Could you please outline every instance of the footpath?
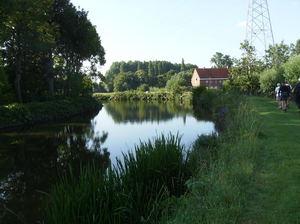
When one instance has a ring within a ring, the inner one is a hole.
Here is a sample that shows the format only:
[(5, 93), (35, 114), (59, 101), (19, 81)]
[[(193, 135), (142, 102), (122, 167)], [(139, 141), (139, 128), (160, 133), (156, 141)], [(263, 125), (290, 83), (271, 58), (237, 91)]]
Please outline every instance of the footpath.
[(251, 101), (255, 104), (262, 119), (262, 133), (265, 133), (266, 138), (262, 140), (264, 144), (263, 148), (261, 152), (260, 164), (254, 177), (256, 188), (253, 194), (253, 199), (249, 204), (249, 210), (245, 217), (246, 223), (257, 223), (265, 224), (269, 223), (276, 224), (276, 223), (285, 224), (300, 223), (300, 114), (295, 103), (291, 103), (289, 108), (286, 113), (282, 113), (282, 110), (277, 108), (277, 103), (274, 99), (259, 97), (250, 97)]

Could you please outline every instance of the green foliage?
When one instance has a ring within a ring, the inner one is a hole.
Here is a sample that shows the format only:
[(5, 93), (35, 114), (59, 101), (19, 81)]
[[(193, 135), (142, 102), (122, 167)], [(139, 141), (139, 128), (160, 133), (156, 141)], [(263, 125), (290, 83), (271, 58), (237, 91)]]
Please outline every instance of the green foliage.
[(269, 68), (273, 68), (277, 69), (281, 67), (289, 58), (291, 54), (292, 50), (292, 47), (289, 46), (283, 43), (285, 42), (283, 41), (282, 40), (280, 44), (270, 45), (268, 50), (266, 50), (266, 56), (265, 54), (266, 63), (266, 67)]
[(9, 80), (8, 82), (8, 77), (4, 69), (1, 65), (0, 63), (0, 94), (5, 91), (9, 89), (10, 87)]
[(143, 84), (139, 86), (138, 89), (140, 91), (145, 92), (150, 90), (149, 85), (147, 84)]
[(260, 85), (259, 84), (258, 74), (260, 74), (263, 70), (263, 63), (260, 59), (259, 61), (256, 57), (256, 54), (255, 47), (251, 46), (248, 41), (243, 42), (245, 43), (241, 43), (240, 49), (244, 52), (242, 55), (243, 57), (239, 60), (235, 60), (235, 66), (231, 67), (229, 70), (229, 75), (232, 80), (235, 84), (234, 85), (240, 89), (249, 91), (251, 94), (251, 92), (259, 90)]
[(82, 166), (79, 177), (74, 176), (72, 170), (69, 176), (63, 176), (60, 183), (56, 184), (51, 190), (49, 196), (44, 200), (46, 205), (44, 222), (53, 224), (60, 223), (156, 223), (161, 216), (161, 211), (164, 200), (173, 196), (177, 197), (182, 194), (186, 190), (185, 183), (190, 176), (190, 172), (187, 168), (187, 161), (188, 157), (185, 152), (184, 148), (180, 143), (180, 136), (172, 136), (166, 137), (162, 136), (136, 146), (134, 152), (123, 153), (123, 160), (118, 159), (115, 167), (110, 167), (106, 170), (98, 167), (93, 163), (86, 166)]
[(173, 77), (167, 82), (166, 89), (169, 91), (175, 96), (180, 96), (186, 91), (187, 87), (187, 83), (185, 79), (178, 77)]
[(257, 190), (253, 177), (256, 173), (256, 167), (260, 165), (260, 151), (261, 145), (258, 138), (261, 127), (261, 120), (253, 104), (245, 96), (226, 94), (223, 93), (211, 98), (215, 111), (226, 106), (225, 115), (225, 129), (216, 136), (200, 136), (195, 145), (194, 151), (191, 152), (190, 158), (196, 161), (203, 161), (203, 163), (199, 162), (197, 167), (199, 172), (187, 181), (188, 192), (186, 196), (180, 198), (172, 202), (168, 209), (176, 212), (166, 215), (161, 223), (175, 224), (180, 223), (192, 224), (197, 223), (240, 223), (244, 221), (243, 216), (247, 213), (248, 209), (252, 204), (257, 205), (253, 199), (253, 192)]
[(214, 56), (213, 54), (213, 57), (212, 57), (210, 62), (214, 64), (213, 68), (226, 68), (226, 67), (230, 68), (233, 64), (233, 59), (228, 55), (224, 55), (221, 53), (220, 52), (216, 52)]
[(201, 97), (201, 95), (205, 90), (206, 92), (206, 87), (202, 85), (201, 87), (201, 85), (192, 89), (192, 100), (194, 105), (196, 105), (199, 101)]
[(135, 74), (131, 72), (127, 72), (125, 73), (119, 73), (114, 80), (114, 91), (116, 92), (132, 90), (136, 90), (139, 84), (138, 76)]
[[(27, 0), (15, 0), (17, 1), (3, 2), (0, 3), (2, 22), (6, 22), (0, 31), (0, 44), (3, 48), (3, 53), (1, 57), (6, 64), (4, 68), (6, 73), (9, 77), (9, 85), (15, 87), (14, 92), (19, 103), (38, 100), (40, 93), (49, 92), (52, 100), (56, 94), (62, 94), (66, 96), (79, 96), (80, 94), (87, 95), (91, 90), (90, 84), (87, 84), (84, 76), (95, 77), (104, 77), (95, 71), (85, 74), (80, 72), (83, 62), (89, 60), (95, 69), (97, 64), (103, 65), (105, 61), (104, 57), (105, 53), (95, 27), (91, 23), (87, 17), (87, 13), (83, 10), (77, 10), (69, 0), (43, 0), (39, 1)], [(8, 86), (3, 80), (3, 72), (0, 70), (0, 92), (3, 92), (3, 82), (6, 90)]]
[[(126, 73), (130, 72), (135, 74), (138, 78), (138, 82), (137, 87), (143, 84), (147, 84), (151, 87), (157, 87), (161, 88), (165, 87), (167, 82), (176, 72), (180, 72), (183, 68), (185, 72), (197, 67), (197, 65), (189, 64), (184, 64), (184, 61), (180, 64), (167, 62), (168, 61), (151, 61), (147, 62), (135, 61), (130, 61), (126, 62), (122, 61), (120, 62), (113, 62), (109, 70), (105, 73), (107, 87), (108, 92), (112, 92), (114, 89), (115, 80), (119, 74)], [(136, 89), (135, 87), (130, 89)], [(190, 80), (187, 82), (190, 83)]]
[(284, 75), (288, 81), (292, 83), (293, 84), (295, 84), (300, 77), (300, 55), (294, 55), (296, 56), (292, 56), (284, 65), (284, 69), (285, 73)]
[(0, 93), (0, 105), (4, 105), (11, 104), (15, 102), (16, 102), (16, 100), (15, 95), (11, 93), (7, 93), (3, 94)]
[(215, 133), (211, 133), (213, 134), (205, 135), (201, 135), (196, 139), (192, 145), (192, 146), (189, 157), (189, 163), (191, 167), (190, 169), (193, 170), (195, 176), (199, 173), (205, 173), (209, 172), (217, 158), (220, 145), (219, 139), (217, 134)]
[(92, 95), (93, 91), (93, 85), (92, 80), (86, 75), (84, 75), (80, 78), (82, 79), (81, 83), (80, 87), (81, 85), (81, 92), (82, 96), (85, 96)]
[(279, 69), (271, 68), (273, 69), (265, 70), (260, 74), (259, 79), (261, 90), (264, 92), (271, 93), (272, 95), (274, 94), (274, 90), (277, 85), (277, 83), (281, 83), (284, 81), (283, 72), (284, 72), (282, 68), (277, 68)]
[(165, 91), (159, 92), (161, 91), (155, 92), (152, 91), (148, 93), (139, 91), (127, 91), (125, 92), (119, 92), (100, 94), (94, 94), (94, 97), (100, 100), (100, 101), (109, 100), (119, 101), (128, 100), (148, 100), (146, 101), (153, 100), (163, 101), (166, 100), (174, 100), (174, 98), (172, 94), (164, 92)]
[(34, 102), (26, 104), (21, 104), (15, 103), (4, 106), (0, 106), (0, 127), (5, 127), (14, 125), (18, 125), (32, 122), (36, 122), (45, 121), (72, 115), (78, 113), (99, 108), (102, 105), (95, 98), (89, 97), (75, 97), (73, 98), (69, 98), (62, 100), (46, 102)]

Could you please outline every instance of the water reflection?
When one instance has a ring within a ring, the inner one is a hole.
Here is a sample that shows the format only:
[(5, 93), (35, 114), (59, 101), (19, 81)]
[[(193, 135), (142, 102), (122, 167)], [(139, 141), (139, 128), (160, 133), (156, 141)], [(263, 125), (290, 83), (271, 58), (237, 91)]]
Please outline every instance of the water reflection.
[(100, 148), (107, 138), (108, 134), (104, 132), (99, 134), (94, 129), (95, 122), (91, 119), (98, 114), (99, 111), (82, 116), (74, 117), (63, 122), (56, 122), (49, 124), (19, 128), (12, 130), (1, 131), (0, 136), (0, 140), (1, 144), (0, 149), (1, 154), (0, 159), (1, 170), (0, 177), (0, 198), (1, 206), (0, 211), (2, 215), (0, 220), (4, 221), (4, 223), (22, 223), (18, 219), (3, 207), (5, 206), (10, 209), (29, 223), (36, 223), (37, 218), (35, 214), (41, 214), (41, 203), (39, 199), (41, 194), (35, 190), (38, 190), (47, 192), (50, 186), (58, 181), (59, 174), (67, 170), (69, 165), (73, 167), (75, 172), (79, 172), (79, 163), (85, 164), (92, 159), (96, 160), (98, 164), (109, 164), (109, 153), (106, 148)]
[(36, 223), (42, 213), (42, 207), (39, 199), (41, 195), (37, 190), (47, 192), (50, 187), (59, 180), (59, 175), (67, 170), (70, 164), (73, 168), (74, 172), (78, 172), (80, 163), (84, 164), (94, 159), (98, 165), (107, 165), (117, 157), (121, 157), (121, 153), (131, 149), (141, 141), (145, 141), (162, 133), (183, 134), (183, 143), (191, 142), (196, 139), (197, 135), (214, 131), (214, 125), (211, 114), (207, 113), (196, 116), (190, 105), (186, 105), (170, 102), (136, 102), (106, 102), (101, 110), (59, 121), (32, 126), (6, 130), (0, 130), (0, 205), (0, 223), (23, 223), (3, 207), (5, 206), (24, 219), (28, 223)]
[(136, 101), (131, 102), (125, 101), (127, 102), (118, 102), (117, 104), (114, 102), (109, 102), (105, 103), (105, 108), (107, 112), (113, 119), (117, 123), (128, 123), (126, 122), (135, 123), (140, 123), (149, 121), (152, 122), (163, 122), (171, 119), (175, 116), (180, 116), (185, 118), (187, 114), (191, 114), (191, 110), (187, 110), (188, 106), (183, 106), (178, 103), (170, 102), (144, 102)]

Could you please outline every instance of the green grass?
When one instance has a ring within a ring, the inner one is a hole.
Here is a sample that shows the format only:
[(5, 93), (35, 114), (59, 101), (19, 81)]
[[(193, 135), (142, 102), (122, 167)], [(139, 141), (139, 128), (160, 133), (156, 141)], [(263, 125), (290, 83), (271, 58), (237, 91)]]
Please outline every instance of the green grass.
[(164, 199), (170, 197), (178, 197), (184, 192), (186, 188), (184, 184), (190, 176), (190, 172), (187, 168), (187, 162), (188, 156), (180, 142), (181, 137), (172, 135), (166, 136), (163, 135), (147, 142), (141, 142), (134, 150), (123, 154), (123, 160), (118, 160), (116, 165), (107, 169), (99, 169), (94, 163), (81, 167), (79, 177), (75, 176), (71, 169), (70, 174), (63, 175), (60, 182), (52, 187), (49, 194), (45, 197), (44, 222), (53, 224), (58, 223), (112, 223), (116, 224), (121, 223), (153, 223), (160, 218)]
[(267, 98), (251, 97), (251, 99), (256, 105), (263, 121), (263, 130), (268, 137), (263, 140), (264, 150), (261, 154), (261, 164), (255, 175), (255, 179), (257, 191), (256, 195), (250, 205), (248, 214), (244, 217), (245, 223), (300, 223), (300, 161), (300, 114), (295, 104), (293, 102), (285, 114), (277, 108), (277, 101)]
[(258, 97), (248, 97), (244, 99), (237, 95), (234, 101), (230, 101), (230, 96), (219, 97), (228, 108), (225, 121), (226, 126), (220, 139), (221, 143), (217, 146), (218, 154), (214, 163), (210, 164), (209, 172), (201, 171), (187, 182), (189, 193), (173, 203), (173, 215), (163, 218), (161, 223), (175, 224), (216, 223), (266, 224), (277, 223), (283, 224), (300, 223), (300, 150), (299, 146), (300, 116), (295, 104), (291, 103), (291, 107), (285, 114), (277, 108), (277, 103), (274, 99)]
[[(64, 220), (68, 223), (98, 223), (103, 219), (110, 223), (162, 223), (166, 224), (225, 223), (258, 224), (279, 223), (283, 224), (300, 223), (300, 150), (299, 146), (300, 116), (295, 104), (291, 104), (291, 108), (285, 113), (277, 109), (277, 103), (274, 99), (217, 93), (215, 98), (212, 102), (212, 107), (223, 129), (218, 139), (214, 134), (207, 136), (201, 136), (196, 140), (191, 153), (185, 158), (180, 142), (180, 136), (161, 137), (148, 142), (142, 143), (137, 147), (135, 153), (124, 154), (124, 163), (119, 162), (117, 170), (113, 169), (106, 173), (100, 173), (92, 167), (84, 168), (78, 182), (73, 179), (73, 183), (69, 184), (66, 180), (53, 188), (47, 209), (47, 217), (45, 223), (60, 223)], [(187, 190), (185, 195), (179, 196), (184, 188), (185, 180)], [(109, 208), (112, 213), (105, 209)]]

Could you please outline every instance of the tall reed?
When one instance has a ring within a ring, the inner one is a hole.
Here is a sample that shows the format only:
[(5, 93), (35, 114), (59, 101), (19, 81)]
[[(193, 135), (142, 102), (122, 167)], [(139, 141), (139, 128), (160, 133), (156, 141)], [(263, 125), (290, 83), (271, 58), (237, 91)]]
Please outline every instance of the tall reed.
[(123, 160), (118, 159), (116, 165), (107, 169), (99, 169), (97, 164), (93, 163), (81, 167), (79, 178), (75, 176), (70, 168), (70, 174), (63, 176), (60, 183), (55, 185), (51, 190), (49, 195), (45, 201), (45, 223), (123, 223), (155, 223), (161, 216), (162, 209), (162, 204), (165, 199), (171, 196), (179, 196), (184, 193), (186, 189), (184, 184), (190, 177), (190, 171), (187, 166), (188, 154), (180, 143), (181, 137), (170, 135), (167, 137), (163, 135), (147, 142), (140, 142), (140, 145), (135, 147), (135, 150), (127, 153), (123, 153)]

